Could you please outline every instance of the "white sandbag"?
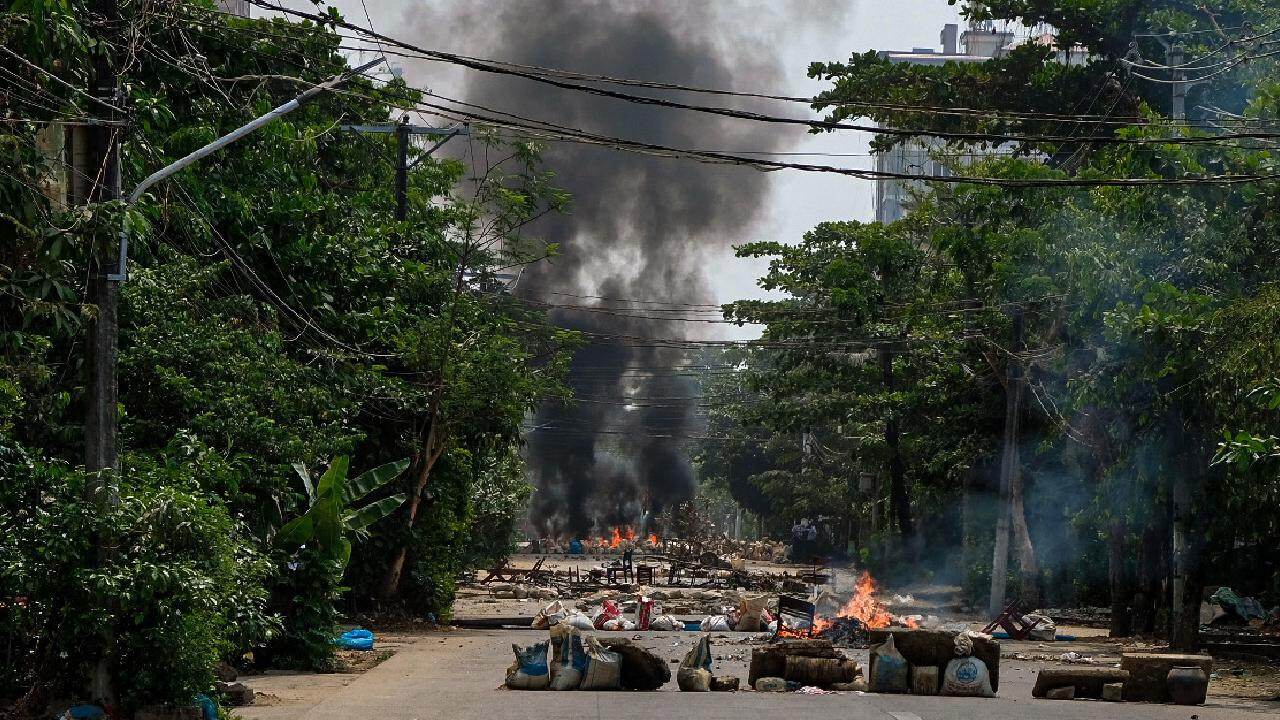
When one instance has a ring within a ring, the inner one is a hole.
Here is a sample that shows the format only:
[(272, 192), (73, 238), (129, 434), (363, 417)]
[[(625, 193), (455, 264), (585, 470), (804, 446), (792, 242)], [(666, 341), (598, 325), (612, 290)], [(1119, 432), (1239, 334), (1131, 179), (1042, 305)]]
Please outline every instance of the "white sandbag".
[(585, 646), (585, 651), (588, 661), (579, 686), (579, 690), (620, 690), (620, 676), (621, 658), (619, 654), (606, 649), (593, 637), (587, 636)]
[(653, 618), (650, 623), (650, 629), (658, 631), (682, 631), (685, 624), (673, 615), (658, 615)]
[(549, 664), (549, 688), (553, 690), (574, 690), (578, 688), (588, 663), (579, 629), (567, 623), (561, 623), (551, 628), (551, 658)]
[(530, 690), (542, 690), (547, 688), (550, 682), (548, 660), (548, 642), (541, 642), (523, 649), (513, 643), (512, 648), (516, 658), (515, 662), (508, 670), (506, 681), (506, 686), (513, 689)]
[(572, 612), (565, 617), (560, 624), (566, 624), (580, 630), (594, 630), (595, 626), (591, 618), (579, 612)]
[(992, 691), (988, 669), (983, 661), (974, 657), (962, 657), (951, 660), (947, 665), (942, 684), (941, 695), (963, 696), (995, 697)]
[(733, 630), (726, 615), (711, 615), (703, 618), (700, 624), (700, 630), (704, 632), (721, 631), (728, 631)]
[(604, 631), (622, 631), (626, 630), (627, 621), (621, 618), (614, 618), (604, 622), (601, 626), (600, 629)]
[(1028, 622), (1033, 624), (1033, 628), (1029, 631), (1029, 639), (1048, 642), (1052, 642), (1056, 640), (1056, 624), (1054, 620), (1048, 616), (1037, 614), (1030, 614), (1025, 617)]

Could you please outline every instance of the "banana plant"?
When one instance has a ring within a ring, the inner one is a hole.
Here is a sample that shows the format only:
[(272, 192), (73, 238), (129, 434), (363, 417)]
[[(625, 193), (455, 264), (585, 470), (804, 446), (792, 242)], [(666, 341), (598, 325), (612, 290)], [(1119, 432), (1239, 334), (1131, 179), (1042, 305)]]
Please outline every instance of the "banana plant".
[(401, 474), (410, 463), (407, 459), (384, 464), (348, 480), (349, 460), (348, 456), (337, 456), (318, 480), (313, 482), (311, 474), (302, 463), (292, 465), (301, 478), (311, 503), (305, 513), (281, 527), (276, 536), (277, 543), (287, 546), (298, 546), (314, 541), (325, 554), (346, 566), (351, 554), (350, 534), (361, 534), (368, 526), (394, 512), (407, 498), (403, 492), (356, 507), (366, 496), (385, 486)]

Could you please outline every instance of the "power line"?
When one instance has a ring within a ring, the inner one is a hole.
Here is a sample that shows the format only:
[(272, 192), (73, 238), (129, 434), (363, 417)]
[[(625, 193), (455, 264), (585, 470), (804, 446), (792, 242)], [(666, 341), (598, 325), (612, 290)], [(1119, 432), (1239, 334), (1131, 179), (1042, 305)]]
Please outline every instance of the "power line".
[[(950, 141), (1043, 143), (1072, 142), (1072, 138), (1054, 135), (929, 131), (871, 126), (779, 116), (716, 106), (696, 105), (673, 100), (631, 94), (562, 80), (451, 53), (428, 50), (384, 35), (363, 30), (356, 26), (312, 13), (291, 9), (263, 0), (248, 0), (256, 5), (304, 18), (323, 24), (335, 24), (443, 61), (480, 71), (518, 77), (564, 89), (640, 104), (697, 112), (753, 121), (796, 125), (825, 130), (843, 129), (899, 137), (931, 137)], [(1280, 133), (1247, 132), (1243, 133), (1228, 133), (1217, 136), (1179, 136), (1163, 138), (1091, 137), (1088, 142), (1125, 145), (1158, 144), (1211, 144), (1226, 139), (1279, 139)], [(440, 96), (424, 91), (428, 95)]]
[[(324, 18), (323, 24), (336, 28), (340, 27), (354, 31), (356, 35), (345, 35), (332, 30), (337, 37), (367, 41), (371, 37), (375, 43), (387, 42), (402, 47), (402, 51), (383, 51), (397, 56), (456, 64), (460, 61), (486, 65), (472, 69), (490, 71), (490, 67), (524, 71), (538, 76), (700, 94), (768, 100), (828, 107), (851, 106), (896, 111), (959, 115), (979, 115), (985, 118), (997, 117), (1025, 120), (1060, 120), (1066, 122), (1086, 120), (1119, 124), (1147, 124), (1143, 118), (1121, 119), (1110, 116), (1004, 111), (984, 108), (929, 106), (855, 101), (826, 101), (816, 97), (806, 97), (781, 94), (727, 90), (571, 71), (563, 69), (422, 49), (344, 22), (333, 22), (328, 18)], [(318, 16), (255, 0), (254, 5), (315, 20)], [(365, 48), (344, 46), (343, 49), (360, 50)]]

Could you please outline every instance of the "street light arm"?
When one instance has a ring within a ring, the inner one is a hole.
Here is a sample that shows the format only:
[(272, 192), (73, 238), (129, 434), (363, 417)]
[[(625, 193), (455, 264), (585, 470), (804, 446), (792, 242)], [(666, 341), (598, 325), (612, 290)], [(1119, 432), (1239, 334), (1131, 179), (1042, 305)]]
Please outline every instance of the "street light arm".
[[(150, 187), (202, 159), (216, 152), (294, 110), (315, 97), (346, 82), (352, 77), (384, 61), (379, 58), (308, 89), (295, 98), (225, 135), (158, 170), (139, 183), (125, 201), (126, 211), (133, 206)], [(107, 280), (121, 282), (127, 279), (128, 234), (122, 223), (120, 234), (120, 253), (117, 273), (106, 275)]]

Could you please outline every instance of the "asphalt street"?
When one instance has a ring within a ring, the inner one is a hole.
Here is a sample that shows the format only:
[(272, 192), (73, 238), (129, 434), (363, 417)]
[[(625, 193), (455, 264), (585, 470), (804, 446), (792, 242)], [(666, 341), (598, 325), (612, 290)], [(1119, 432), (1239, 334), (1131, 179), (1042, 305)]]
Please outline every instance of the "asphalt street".
[[(424, 720), (428, 718), (475, 718), (479, 720), (508, 720), (597, 718), (611, 720), (749, 720), (755, 718), (838, 718), (842, 720), (984, 720), (1076, 719), (1201, 720), (1280, 717), (1280, 704), (1210, 696), (1208, 704), (1198, 707), (1091, 701), (1049, 701), (1030, 698), (1036, 673), (1044, 662), (1002, 661), (999, 697), (988, 699), (845, 693), (818, 695), (758, 693), (680, 693), (673, 680), (658, 692), (523, 692), (501, 689), (506, 669), (512, 661), (511, 643), (526, 645), (546, 638), (545, 632), (510, 630), (434, 633), (396, 638), (397, 654), (361, 676), (310, 676), (270, 675), (244, 679), (270, 703), (238, 709), (245, 720)], [(751, 648), (732, 635), (713, 637), (717, 674), (737, 674), (745, 681)], [(637, 642), (673, 660), (681, 658), (690, 646), (695, 634), (645, 633)], [(854, 652), (865, 668), (867, 654)]]

